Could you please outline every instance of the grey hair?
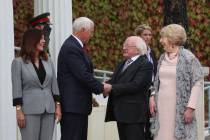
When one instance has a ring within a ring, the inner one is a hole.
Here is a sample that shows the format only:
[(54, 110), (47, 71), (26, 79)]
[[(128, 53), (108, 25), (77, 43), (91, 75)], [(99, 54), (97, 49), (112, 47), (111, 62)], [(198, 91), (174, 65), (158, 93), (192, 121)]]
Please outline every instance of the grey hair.
[(140, 39), (136, 40), (136, 48), (140, 51), (140, 55), (143, 55), (147, 53), (147, 46), (144, 40), (140, 37), (137, 37)]
[(86, 17), (78, 17), (80, 18), (76, 18), (73, 23), (73, 32), (77, 32), (81, 30), (82, 28), (87, 29), (92, 29), (90, 28), (94, 27), (94, 22), (90, 19)]

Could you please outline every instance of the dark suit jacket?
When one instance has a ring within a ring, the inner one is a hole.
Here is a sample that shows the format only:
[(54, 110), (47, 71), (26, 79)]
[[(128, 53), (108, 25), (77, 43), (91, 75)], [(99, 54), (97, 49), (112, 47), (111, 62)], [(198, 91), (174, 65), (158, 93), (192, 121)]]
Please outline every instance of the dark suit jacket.
[(154, 78), (156, 76), (157, 70), (157, 60), (155, 56), (155, 54), (153, 50), (151, 50), (150, 55), (153, 61), (153, 72)]
[(92, 93), (98, 94), (103, 92), (103, 84), (102, 84), (93, 77), (93, 69), (92, 64), (90, 60), (83, 50), (82, 47), (76, 39), (72, 36), (70, 36), (64, 43), (61, 48), (58, 58), (58, 83), (61, 96), (61, 101), (62, 111), (65, 112), (69, 112), (83, 114), (90, 114), (92, 109)]
[(138, 123), (145, 122), (147, 117), (148, 107), (148, 90), (151, 84), (152, 76), (152, 65), (148, 60), (146, 55), (142, 55), (144, 56), (141, 56), (135, 61), (122, 73), (121, 71), (125, 61), (120, 64), (119, 65), (113, 74), (113, 75), (112, 79), (108, 82), (113, 85), (112, 86), (113, 88), (108, 100), (106, 116), (105, 121), (117, 121), (125, 123)]

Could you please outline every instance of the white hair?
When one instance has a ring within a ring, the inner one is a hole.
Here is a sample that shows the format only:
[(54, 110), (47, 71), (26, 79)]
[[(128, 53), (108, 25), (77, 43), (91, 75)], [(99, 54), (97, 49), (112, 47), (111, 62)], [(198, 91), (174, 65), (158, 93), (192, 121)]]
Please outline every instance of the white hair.
[(89, 29), (93, 28), (94, 26), (94, 22), (90, 19), (86, 17), (78, 17), (80, 18), (76, 18), (73, 23), (73, 32), (77, 32), (81, 30), (82, 28)]
[(143, 55), (147, 53), (147, 46), (144, 40), (140, 37), (137, 38), (140, 38), (136, 40), (136, 48), (139, 49), (140, 53), (140, 55)]

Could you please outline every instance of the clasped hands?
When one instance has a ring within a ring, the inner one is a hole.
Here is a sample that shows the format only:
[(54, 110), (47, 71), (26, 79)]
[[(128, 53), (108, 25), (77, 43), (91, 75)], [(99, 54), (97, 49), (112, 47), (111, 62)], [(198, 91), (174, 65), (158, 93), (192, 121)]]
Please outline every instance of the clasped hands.
[(103, 96), (106, 97), (108, 96), (112, 89), (112, 85), (107, 83), (103, 83), (104, 87)]

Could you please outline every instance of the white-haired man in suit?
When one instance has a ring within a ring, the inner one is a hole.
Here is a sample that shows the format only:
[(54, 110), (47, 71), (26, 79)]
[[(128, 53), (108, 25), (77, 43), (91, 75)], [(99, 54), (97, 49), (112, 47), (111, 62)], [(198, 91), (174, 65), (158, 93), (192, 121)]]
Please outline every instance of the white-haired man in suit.
[(129, 36), (125, 41), (123, 45), (123, 54), (124, 60), (118, 66), (114, 72), (112, 77), (110, 81), (108, 81), (111, 92), (109, 96), (105, 121), (117, 121), (117, 124), (119, 135), (120, 140), (145, 140), (145, 135), (144, 131), (145, 123), (147, 119), (148, 107), (148, 97), (149, 99), (148, 91), (151, 84), (152, 76), (152, 72), (153, 68), (146, 55), (147, 51), (147, 47), (144, 41), (140, 37), (136, 36)]

